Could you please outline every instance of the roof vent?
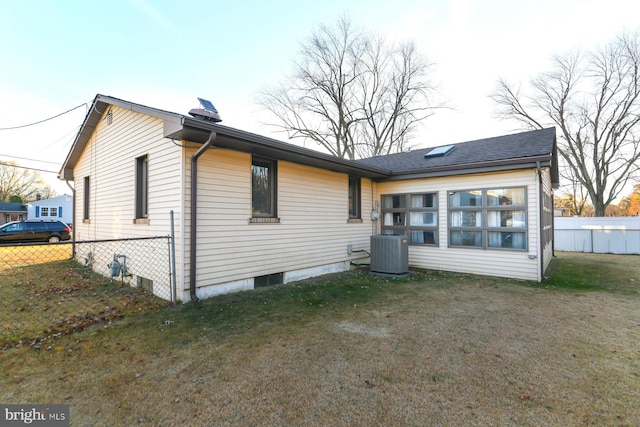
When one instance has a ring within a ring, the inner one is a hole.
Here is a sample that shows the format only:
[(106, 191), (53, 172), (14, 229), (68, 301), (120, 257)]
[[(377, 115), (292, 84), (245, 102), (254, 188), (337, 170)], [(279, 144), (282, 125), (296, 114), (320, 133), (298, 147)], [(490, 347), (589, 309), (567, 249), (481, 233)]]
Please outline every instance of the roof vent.
[(218, 122), (222, 121), (219, 115), (217, 110), (211, 102), (211, 101), (201, 98), (197, 98), (199, 101), (202, 108), (191, 109), (189, 112), (190, 115), (194, 117), (202, 120), (214, 122)]
[(455, 149), (455, 145), (447, 145), (445, 146), (437, 147), (433, 149), (424, 155), (424, 158), (441, 157), (446, 155), (453, 151)]

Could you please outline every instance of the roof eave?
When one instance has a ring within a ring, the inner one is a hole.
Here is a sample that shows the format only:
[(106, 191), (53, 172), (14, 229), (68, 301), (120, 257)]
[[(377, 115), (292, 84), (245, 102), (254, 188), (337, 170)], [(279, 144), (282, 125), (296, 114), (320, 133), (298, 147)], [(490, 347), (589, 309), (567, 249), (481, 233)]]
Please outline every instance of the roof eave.
[(165, 124), (165, 133), (167, 127), (179, 125), (183, 119), (181, 115), (133, 103), (116, 98), (98, 94), (95, 98), (86, 116), (57, 177), (62, 180), (74, 180), (73, 169), (75, 166), (95, 129), (110, 105), (116, 106), (158, 118), (162, 119)]
[(494, 161), (451, 165), (403, 171), (395, 172), (389, 177), (379, 180), (379, 182), (383, 182), (413, 179), (443, 177), (457, 175), (465, 175), (479, 173), (496, 172), (525, 169), (536, 168), (539, 161), (542, 167), (552, 167), (552, 155), (543, 155), (524, 158), (506, 159)]
[(391, 171), (376, 167), (363, 165), (359, 163), (291, 144), (283, 143), (277, 140), (226, 126), (184, 116), (182, 126), (176, 126), (171, 133), (166, 134), (165, 137), (172, 139), (189, 141), (199, 143), (204, 143), (212, 131), (216, 132), (215, 147), (250, 153), (260, 156), (295, 163), (372, 179), (381, 179), (391, 175)]

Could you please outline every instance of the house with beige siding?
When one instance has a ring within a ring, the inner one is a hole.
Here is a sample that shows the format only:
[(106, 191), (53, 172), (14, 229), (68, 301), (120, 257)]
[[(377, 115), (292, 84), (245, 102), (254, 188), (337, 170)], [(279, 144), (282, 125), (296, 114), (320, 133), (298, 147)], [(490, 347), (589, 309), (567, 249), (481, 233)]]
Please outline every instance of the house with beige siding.
[[(390, 234), (407, 236), (410, 266), (542, 281), (553, 250), (552, 190), (558, 183), (555, 129), (547, 129), (441, 147), (354, 161), (347, 160), (222, 125), (204, 115), (183, 115), (97, 94), (58, 176), (74, 185), (74, 240), (83, 241), (167, 235), (174, 225), (177, 298), (186, 301), (273, 284), (279, 284), (351, 268), (352, 263), (367, 261), (372, 235)], [(141, 266), (132, 279), (145, 274)]]

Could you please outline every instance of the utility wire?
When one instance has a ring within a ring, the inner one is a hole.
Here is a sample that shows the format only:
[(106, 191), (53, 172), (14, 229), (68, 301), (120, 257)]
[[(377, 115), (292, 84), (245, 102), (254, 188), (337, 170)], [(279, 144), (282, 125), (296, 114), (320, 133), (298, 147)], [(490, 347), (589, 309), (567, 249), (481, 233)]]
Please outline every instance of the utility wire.
[(36, 122), (18, 126), (10, 127), (0, 128), (0, 131), (11, 130), (23, 128), (27, 127), (32, 126), (46, 122), (61, 116), (77, 109), (83, 106), (87, 107), (87, 103), (83, 103), (73, 108), (56, 115)]
[(0, 157), (6, 157), (13, 158), (17, 159), (24, 160), (32, 161), (42, 163), (47, 163), (51, 164), (58, 165), (61, 163), (59, 162), (55, 162), (40, 160), (29, 158), (15, 156), (3, 154), (0, 154)]
[(32, 170), (36, 171), (49, 173), (58, 174), (58, 172), (56, 171), (52, 171), (41, 169), (15, 165), (7, 163), (1, 162), (0, 161), (0, 165), (12, 167), (17, 168)]

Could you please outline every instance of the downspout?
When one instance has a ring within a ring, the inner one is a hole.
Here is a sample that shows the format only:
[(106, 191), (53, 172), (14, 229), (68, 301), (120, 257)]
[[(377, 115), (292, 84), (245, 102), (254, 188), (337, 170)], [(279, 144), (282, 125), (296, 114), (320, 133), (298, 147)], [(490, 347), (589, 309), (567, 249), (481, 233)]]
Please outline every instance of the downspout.
[(552, 258), (556, 258), (555, 251), (555, 196), (553, 191), (552, 190), (551, 199), (551, 203), (553, 215), (552, 218)]
[(540, 161), (536, 161), (537, 172), (538, 178), (538, 194), (539, 216), (539, 260), (540, 277), (540, 281), (542, 281), (544, 277), (544, 247), (545, 243), (544, 238), (544, 217), (543, 183), (541, 169), (541, 165)]
[(76, 238), (75, 234), (76, 220), (76, 195), (75, 188), (70, 185), (69, 180), (65, 180), (65, 182), (72, 192), (72, 228), (71, 232), (72, 238), (72, 254), (71, 259), (74, 259), (76, 255)]
[(191, 190), (190, 213), (190, 297), (191, 301), (196, 302), (199, 300), (196, 294), (196, 264), (197, 246), (196, 242), (197, 232), (197, 164), (198, 159), (206, 150), (212, 146), (216, 136), (215, 132), (211, 131), (209, 138), (191, 158)]

